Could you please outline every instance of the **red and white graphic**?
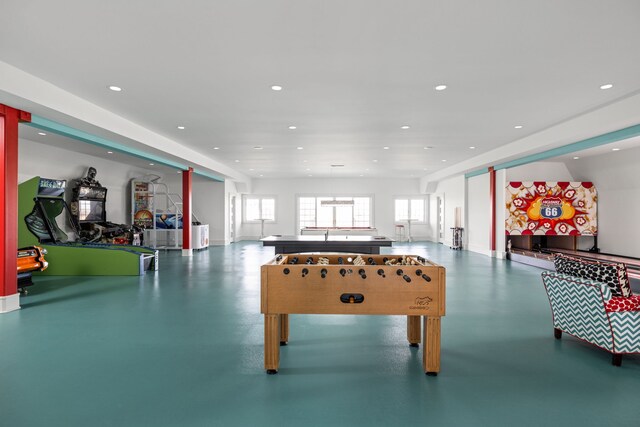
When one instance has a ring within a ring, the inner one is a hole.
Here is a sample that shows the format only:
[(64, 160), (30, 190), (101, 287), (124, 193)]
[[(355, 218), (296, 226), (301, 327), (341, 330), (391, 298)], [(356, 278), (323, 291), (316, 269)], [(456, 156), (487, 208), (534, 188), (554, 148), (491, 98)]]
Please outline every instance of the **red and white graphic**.
[(548, 182), (536, 181), (534, 182), (510, 182), (506, 188), (506, 214), (505, 229), (507, 235), (597, 235), (597, 191), (591, 182)]

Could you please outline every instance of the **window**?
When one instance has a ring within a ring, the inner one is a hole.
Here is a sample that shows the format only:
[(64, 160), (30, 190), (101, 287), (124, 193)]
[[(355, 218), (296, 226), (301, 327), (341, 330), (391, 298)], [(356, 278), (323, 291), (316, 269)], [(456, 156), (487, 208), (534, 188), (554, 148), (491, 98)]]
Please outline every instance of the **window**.
[(326, 196), (303, 196), (298, 198), (298, 215), (300, 228), (309, 227), (371, 227), (371, 197), (362, 197), (342, 196), (338, 197)]
[(425, 212), (425, 198), (395, 198), (395, 222), (401, 222), (410, 220), (421, 223), (426, 221)]
[(244, 200), (244, 222), (256, 222), (262, 219), (269, 221), (275, 221), (275, 197), (263, 197), (247, 196)]

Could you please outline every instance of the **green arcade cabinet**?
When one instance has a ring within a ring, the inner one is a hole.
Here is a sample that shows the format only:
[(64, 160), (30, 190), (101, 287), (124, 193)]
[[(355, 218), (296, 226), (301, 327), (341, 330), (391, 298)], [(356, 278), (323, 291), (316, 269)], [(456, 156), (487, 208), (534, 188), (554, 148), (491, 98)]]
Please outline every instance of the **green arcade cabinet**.
[(40, 274), (51, 275), (83, 275), (92, 276), (143, 275), (145, 270), (158, 270), (158, 251), (148, 247), (129, 245), (120, 245), (71, 241), (64, 231), (65, 215), (77, 236), (79, 229), (64, 198), (67, 181), (35, 177), (19, 185), (18, 204), (18, 247), (37, 245), (47, 249), (49, 268)]

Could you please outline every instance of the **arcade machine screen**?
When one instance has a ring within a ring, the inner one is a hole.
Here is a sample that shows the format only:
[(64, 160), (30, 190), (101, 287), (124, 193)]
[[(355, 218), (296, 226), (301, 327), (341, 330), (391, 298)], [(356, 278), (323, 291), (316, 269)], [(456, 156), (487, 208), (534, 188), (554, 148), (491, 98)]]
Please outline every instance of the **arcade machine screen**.
[(99, 222), (103, 220), (104, 216), (104, 201), (88, 200), (79, 200), (79, 214), (78, 218), (80, 222)]

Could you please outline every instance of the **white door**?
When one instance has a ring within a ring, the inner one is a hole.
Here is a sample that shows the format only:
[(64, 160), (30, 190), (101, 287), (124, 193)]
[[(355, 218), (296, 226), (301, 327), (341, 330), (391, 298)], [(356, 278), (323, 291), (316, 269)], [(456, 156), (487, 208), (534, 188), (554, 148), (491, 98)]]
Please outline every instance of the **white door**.
[(445, 238), (445, 232), (444, 227), (445, 223), (444, 218), (444, 204), (441, 196), (437, 196), (437, 227), (438, 233), (437, 231), (438, 236), (437, 243), (443, 243)]
[(236, 240), (236, 219), (235, 221), (236, 213), (236, 195), (230, 195), (229, 214), (229, 241), (233, 244)]

